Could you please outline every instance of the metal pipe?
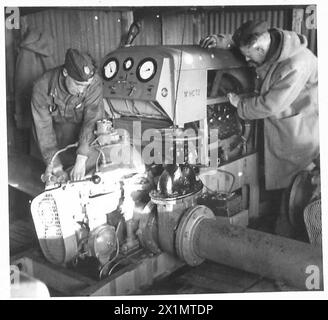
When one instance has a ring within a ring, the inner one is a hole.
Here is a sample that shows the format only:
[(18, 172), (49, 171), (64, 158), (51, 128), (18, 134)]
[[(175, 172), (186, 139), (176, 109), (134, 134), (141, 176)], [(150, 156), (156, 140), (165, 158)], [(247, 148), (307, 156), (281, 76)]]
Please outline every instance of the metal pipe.
[(320, 272), (320, 289), (323, 290), (322, 255), (321, 248), (314, 247), (309, 244), (294, 240), (246, 228), (232, 225), (218, 220), (208, 219), (201, 219), (194, 230), (193, 243), (195, 253), (201, 257), (219, 263), (260, 275), (272, 279), (280, 280), (296, 288), (308, 290), (306, 286), (308, 276), (310, 276), (308, 266), (315, 266), (319, 268)]

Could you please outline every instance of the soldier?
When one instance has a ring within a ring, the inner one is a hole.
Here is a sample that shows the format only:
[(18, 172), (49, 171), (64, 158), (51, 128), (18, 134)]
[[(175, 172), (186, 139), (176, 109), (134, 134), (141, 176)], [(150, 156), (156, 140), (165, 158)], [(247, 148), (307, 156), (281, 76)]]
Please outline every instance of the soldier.
[[(94, 162), (91, 155), (90, 148), (90, 144), (94, 138), (94, 131), (96, 122), (104, 117), (104, 112), (101, 78), (96, 74), (96, 68), (92, 57), (75, 49), (68, 49), (66, 53), (64, 65), (57, 67), (46, 72), (36, 82), (33, 88), (31, 106), (36, 136), (42, 156), (47, 166), (46, 174), (53, 174), (57, 177), (58, 181), (64, 182), (68, 179), (68, 175), (64, 169), (68, 166), (73, 165), (70, 175), (71, 180), (81, 180), (85, 175), (89, 163)], [(53, 157), (58, 150), (78, 141), (77, 153), (72, 156), (61, 154), (61, 157), (57, 157), (52, 161)]]
[[(234, 93), (229, 93), (228, 97), (231, 104), (237, 108), (238, 115), (243, 119), (264, 119), (264, 157), (265, 185), (267, 190), (273, 190), (278, 203), (284, 190), (291, 185), (292, 181), (300, 171), (314, 168), (313, 163), (319, 159), (319, 145), (318, 92), (317, 58), (307, 47), (307, 41), (306, 37), (295, 32), (273, 28), (269, 29), (266, 21), (248, 21), (236, 30), (232, 38), (234, 44), (244, 56), (247, 62), (254, 67), (257, 75), (257, 87), (259, 95), (251, 97), (241, 97)], [(220, 43), (218, 36), (213, 35), (202, 40), (201, 47), (215, 47)]]

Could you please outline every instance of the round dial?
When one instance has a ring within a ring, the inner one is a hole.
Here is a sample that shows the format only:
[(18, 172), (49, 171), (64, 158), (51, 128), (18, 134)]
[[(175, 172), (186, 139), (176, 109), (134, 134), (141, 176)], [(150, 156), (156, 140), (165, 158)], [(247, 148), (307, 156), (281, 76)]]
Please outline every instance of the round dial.
[(118, 61), (114, 58), (110, 58), (110, 59), (106, 61), (103, 67), (103, 77), (107, 80), (111, 80), (117, 73), (119, 68), (118, 65)]
[(148, 81), (152, 79), (156, 73), (157, 65), (155, 60), (151, 58), (146, 58), (139, 63), (137, 70), (137, 76), (140, 81), (144, 82)]
[(124, 70), (128, 71), (129, 70), (132, 68), (133, 64), (133, 60), (132, 58), (128, 58), (123, 62), (123, 66)]

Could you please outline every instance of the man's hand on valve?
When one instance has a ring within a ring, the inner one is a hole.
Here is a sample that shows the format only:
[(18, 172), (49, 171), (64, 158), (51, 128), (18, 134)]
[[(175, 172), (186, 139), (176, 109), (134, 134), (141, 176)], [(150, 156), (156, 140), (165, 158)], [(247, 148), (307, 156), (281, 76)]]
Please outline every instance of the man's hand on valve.
[(86, 165), (86, 160), (89, 158), (86, 156), (80, 155), (78, 154), (76, 159), (75, 164), (70, 173), (70, 176), (71, 180), (76, 181), (81, 180), (85, 177)]
[(240, 101), (240, 97), (237, 94), (233, 93), (228, 93), (227, 96), (230, 102), (233, 106), (237, 108)]

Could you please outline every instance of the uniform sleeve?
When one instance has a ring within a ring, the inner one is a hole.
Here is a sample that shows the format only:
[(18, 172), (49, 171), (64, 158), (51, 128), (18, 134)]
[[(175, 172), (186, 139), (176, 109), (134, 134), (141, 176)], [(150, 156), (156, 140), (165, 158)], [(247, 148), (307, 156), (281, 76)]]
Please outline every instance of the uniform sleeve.
[(80, 133), (79, 140), (79, 145), (77, 150), (77, 154), (88, 156), (89, 152), (89, 147), (91, 143), (94, 139), (94, 134), (95, 126), (97, 121), (103, 119), (104, 115), (103, 97), (102, 90), (102, 84), (100, 79), (97, 74), (96, 77), (88, 89), (88, 91), (84, 103), (85, 104), (84, 109), (83, 122)]
[(250, 119), (248, 120), (266, 118), (274, 115), (278, 115), (290, 106), (299, 95), (304, 88), (309, 76), (308, 74), (307, 67), (302, 65), (291, 67), (283, 68), (283, 70), (277, 71), (279, 75), (266, 92), (258, 96), (247, 98), (242, 98), (239, 103), (237, 110), (240, 117), (244, 119)]
[[(50, 113), (48, 108), (49, 102), (47, 94), (47, 89), (45, 83), (41, 81), (39, 81), (34, 85), (31, 102), (31, 107), (36, 134), (40, 150), (44, 160), (47, 165), (49, 164), (51, 160), (54, 155), (58, 150), (56, 137), (52, 121), (52, 117)], [(55, 160), (55, 165), (60, 164), (60, 159), (59, 161), (58, 156)]]

